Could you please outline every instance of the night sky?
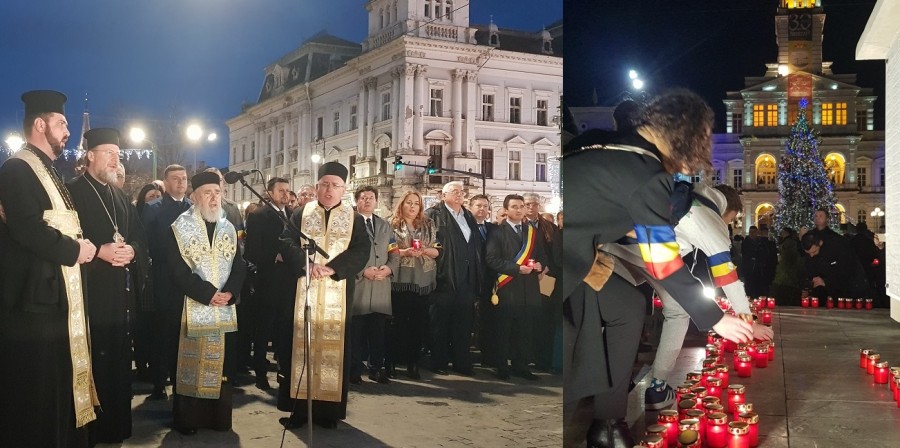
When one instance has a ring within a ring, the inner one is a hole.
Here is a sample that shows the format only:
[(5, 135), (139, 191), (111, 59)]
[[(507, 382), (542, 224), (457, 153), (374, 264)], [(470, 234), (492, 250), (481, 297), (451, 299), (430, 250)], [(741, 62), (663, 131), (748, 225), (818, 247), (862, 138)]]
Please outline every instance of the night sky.
[[(595, 88), (599, 105), (614, 106), (629, 86), (627, 74), (630, 68), (636, 69), (647, 82), (650, 94), (674, 87), (686, 87), (698, 93), (716, 110), (716, 132), (724, 132), (724, 100), (726, 92), (744, 89), (744, 76), (763, 76), (766, 63), (776, 63), (777, 51), (773, 21), (779, 0), (759, 0), (735, 2), (642, 0), (622, 1), (607, 0), (595, 1), (564, 0), (566, 45), (564, 57), (565, 63), (564, 98), (568, 106), (590, 106)], [(826, 16), (822, 59), (834, 62), (832, 69), (835, 74), (858, 73), (857, 86), (873, 88), (879, 99), (876, 103), (876, 129), (884, 129), (884, 100), (885, 67), (883, 61), (855, 61), (855, 49), (876, 0), (822, 0)]]
[[(57, 89), (69, 97), (66, 110), (72, 136), (67, 147), (75, 147), (81, 132), (84, 93), (88, 94), (92, 127), (118, 127), (126, 132), (133, 122), (150, 128), (163, 122), (195, 120), (219, 135), (216, 144), (205, 143), (198, 157), (217, 167), (227, 165), (228, 134), (224, 121), (239, 114), (242, 102), (255, 102), (263, 82), (263, 68), (299, 46), (301, 42), (322, 30), (351, 41), (360, 42), (366, 37), (368, 18), (364, 0), (67, 0), (20, 1), (4, 0), (0, 6), (0, 54), (5, 65), (0, 83), (0, 143), (10, 132), (20, 132), (23, 109), (20, 94), (31, 89)], [(499, 27), (537, 31), (562, 17), (562, 4), (557, 0), (474, 0), (470, 9), (470, 24), (487, 24), (492, 16)]]

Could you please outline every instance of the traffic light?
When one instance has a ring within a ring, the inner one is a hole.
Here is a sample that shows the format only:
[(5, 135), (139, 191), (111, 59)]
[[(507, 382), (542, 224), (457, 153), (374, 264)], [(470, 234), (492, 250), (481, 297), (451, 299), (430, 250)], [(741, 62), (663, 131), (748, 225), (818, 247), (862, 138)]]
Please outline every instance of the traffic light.
[(430, 174), (434, 174), (438, 171), (435, 167), (434, 162), (432, 158), (429, 158), (429, 159), (427, 167), (427, 174), (432, 175)]
[(403, 166), (402, 157), (403, 156), (397, 155), (395, 157), (394, 163), (394, 167), (395, 171), (397, 171), (401, 170)]

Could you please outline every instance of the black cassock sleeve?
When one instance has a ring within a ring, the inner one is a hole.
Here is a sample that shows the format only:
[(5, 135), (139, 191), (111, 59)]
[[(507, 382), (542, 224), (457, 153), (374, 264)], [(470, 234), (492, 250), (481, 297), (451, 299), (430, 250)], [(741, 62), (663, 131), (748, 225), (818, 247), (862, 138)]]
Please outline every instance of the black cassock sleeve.
[(371, 242), (365, 229), (365, 220), (360, 214), (354, 214), (354, 223), (350, 242), (348, 248), (330, 260), (322, 260), (322, 264), (326, 265), (334, 270), (335, 274), (330, 277), (334, 280), (353, 279), (359, 272), (363, 270), (369, 258), (371, 247)]
[[(193, 272), (182, 257), (175, 236), (174, 231), (170, 228), (164, 243), (172, 280), (183, 293), (198, 302), (208, 305), (217, 291), (216, 287)], [(239, 247), (233, 259), (229, 277), (222, 289), (222, 292), (231, 292), (233, 297), (229, 304), (237, 303), (241, 289), (246, 273), (246, 269), (241, 257)]]

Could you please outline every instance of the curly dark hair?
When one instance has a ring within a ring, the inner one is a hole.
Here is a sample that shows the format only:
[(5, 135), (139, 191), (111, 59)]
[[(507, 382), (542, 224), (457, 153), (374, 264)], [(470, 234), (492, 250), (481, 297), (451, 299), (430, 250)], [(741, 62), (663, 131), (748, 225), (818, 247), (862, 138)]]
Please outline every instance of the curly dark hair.
[(713, 187), (722, 193), (726, 199), (726, 210), (722, 211), (723, 215), (725, 212), (732, 211), (739, 212), (744, 208), (740, 198), (740, 193), (734, 188), (725, 184), (720, 184)]
[(700, 96), (686, 89), (677, 89), (662, 94), (651, 100), (644, 110), (642, 124), (658, 133), (668, 144), (671, 150), (663, 162), (669, 172), (680, 172), (683, 165), (694, 174), (711, 170), (711, 158), (712, 142), (710, 137), (713, 124), (714, 112)]

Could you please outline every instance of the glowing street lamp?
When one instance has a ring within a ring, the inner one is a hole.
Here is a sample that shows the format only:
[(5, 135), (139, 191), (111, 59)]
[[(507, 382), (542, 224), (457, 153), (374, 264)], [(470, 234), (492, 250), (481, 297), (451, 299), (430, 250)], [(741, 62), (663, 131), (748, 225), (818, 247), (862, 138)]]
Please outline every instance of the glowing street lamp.
[(638, 78), (638, 74), (635, 70), (631, 69), (633, 70), (629, 70), (629, 78), (633, 80)]
[(215, 132), (211, 132), (207, 137), (207, 141), (209, 142), (213, 142), (216, 141), (217, 137), (217, 135)]
[[(188, 139), (193, 142), (199, 142), (203, 139), (205, 130), (198, 124), (192, 123), (185, 129), (185, 134)], [(211, 132), (206, 135), (206, 142), (213, 142), (217, 140), (217, 135), (215, 132)], [(194, 161), (193, 170), (197, 172), (197, 154), (199, 151), (199, 147), (194, 149)]]
[(25, 142), (18, 134), (12, 133), (5, 139), (5, 143), (10, 152), (14, 153), (21, 149), (24, 146)]
[(150, 140), (146, 137), (146, 132), (142, 128), (136, 127), (132, 127), (129, 131), (129, 139), (134, 143), (139, 144), (145, 142), (145, 141), (150, 144), (150, 149), (152, 156), (152, 179), (156, 179), (157, 173), (157, 148), (154, 142)]
[(643, 90), (644, 85), (644, 81), (640, 79), (634, 79), (632, 82), (632, 86), (637, 90)]
[(885, 216), (885, 212), (878, 207), (876, 207), (869, 215), (876, 219), (876, 233), (881, 230), (880, 229), (881, 227), (880, 223), (881, 219)]

